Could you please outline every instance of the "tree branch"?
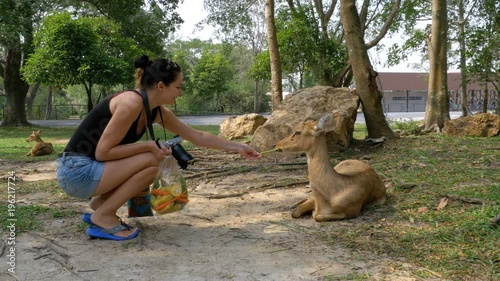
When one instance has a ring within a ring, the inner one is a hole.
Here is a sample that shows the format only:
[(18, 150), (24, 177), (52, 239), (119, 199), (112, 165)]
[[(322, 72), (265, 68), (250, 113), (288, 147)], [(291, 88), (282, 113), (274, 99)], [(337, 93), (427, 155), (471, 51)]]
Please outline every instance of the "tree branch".
[(336, 3), (337, 5), (337, 0), (333, 0), (330, 6), (325, 15), (325, 21), (328, 22), (329, 22), (332, 16), (335, 9)]
[(396, 0), (394, 4), (393, 8), (386, 21), (381, 29), (380, 33), (370, 42), (366, 44), (367, 49), (369, 49), (377, 45), (380, 41), (380, 40), (384, 38), (388, 31), (388, 30), (397, 14), (399, 13), (400, 7), (400, 0)]

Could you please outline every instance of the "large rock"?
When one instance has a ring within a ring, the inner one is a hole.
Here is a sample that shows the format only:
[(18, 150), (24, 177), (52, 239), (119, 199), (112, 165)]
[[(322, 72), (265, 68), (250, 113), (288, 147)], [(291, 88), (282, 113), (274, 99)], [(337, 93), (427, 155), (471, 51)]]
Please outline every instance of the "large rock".
[(263, 116), (255, 113), (251, 113), (253, 114), (249, 114), (238, 116), (232, 116), (227, 118), (220, 124), (219, 135), (226, 138), (231, 139), (241, 138), (245, 136), (252, 135), (258, 127), (265, 123), (268, 119)]
[(495, 114), (483, 113), (473, 115), (450, 120), (447, 121), (444, 126), (444, 131), (447, 135), (454, 136), (466, 136), (487, 137), (491, 137), (500, 135), (500, 116)]
[(252, 138), (252, 146), (260, 152), (273, 149), (276, 143), (290, 134), (294, 132), (295, 128), (303, 121), (309, 118), (317, 118), (328, 112), (338, 111), (342, 116), (334, 131), (327, 133), (329, 151), (341, 150), (345, 149), (349, 146), (352, 139), (359, 101), (359, 97), (355, 94), (355, 90), (351, 90), (347, 88), (335, 88), (327, 86), (316, 86), (311, 88), (302, 89), (288, 95), (281, 104), (278, 109), (274, 110), (272, 114), (266, 122), (256, 130)]

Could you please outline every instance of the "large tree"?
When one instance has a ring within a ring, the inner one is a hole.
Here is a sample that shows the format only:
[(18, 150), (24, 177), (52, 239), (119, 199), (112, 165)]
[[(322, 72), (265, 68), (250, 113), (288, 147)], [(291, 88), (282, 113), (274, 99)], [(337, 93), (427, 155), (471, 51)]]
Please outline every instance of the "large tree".
[(282, 93), (282, 74), (280, 58), (278, 44), (274, 13), (275, 15), (275, 5), (274, 0), (266, 0), (265, 13), (266, 22), (267, 26), (267, 32), (270, 63), (271, 75), (271, 82), (272, 108), (273, 110), (277, 109), (281, 102), (283, 98)]
[(21, 77), (20, 70), (25, 58), (32, 50), (31, 45), (33, 38), (34, 27), (32, 21), (37, 20), (36, 9), (42, 9), (41, 1), (23, 1), (5, 0), (0, 2), (0, 44), (3, 48), (3, 53), (0, 58), (0, 74), (4, 81), (4, 85), (6, 100), (6, 106), (2, 126), (23, 126), (27, 125), (25, 106), (26, 96), (29, 86)]
[(445, 122), (450, 119), (449, 112), (449, 100), (447, 80), (447, 72), (448, 68), (447, 59), (447, 42), (448, 30), (447, 19), (446, 0), (432, 0), (432, 26), (431, 33), (428, 37), (428, 43), (430, 67), (428, 86), (428, 97), (426, 107), (424, 125), (426, 130), (435, 130), (440, 131), (444, 126)]
[(46, 86), (57, 86), (62, 88), (79, 84), (84, 85), (87, 95), (87, 111), (91, 110), (94, 104), (92, 92), (94, 85), (112, 86), (118, 84), (125, 84), (129, 82), (133, 59), (144, 52), (137, 47), (131, 39), (122, 37), (120, 28), (112, 22), (102, 17), (84, 17), (73, 19), (69, 13), (57, 13), (44, 20), (35, 38), (35, 51), (30, 57), (22, 69), (23, 77), (30, 83), (40, 83)]
[[(368, 54), (368, 47), (365, 43), (363, 35), (363, 27), (361, 19), (356, 9), (355, 0), (341, 0), (341, 16), (345, 33), (346, 42), (349, 53), (349, 61), (354, 75), (354, 79), (356, 83), (356, 92), (360, 97), (368, 131), (368, 138), (377, 138), (383, 136), (390, 138), (397, 136), (389, 127), (384, 115), (381, 103), (382, 95), (378, 88), (376, 81), (377, 74), (373, 69)], [(395, 6), (400, 4), (396, 2)]]
[[(46, 1), (38, 0), (27, 1), (3, 0), (0, 3), (0, 49), (5, 51), (0, 58), (0, 74), (4, 81), (5, 94), (7, 98), (5, 114), (2, 126), (20, 126), (27, 125), (25, 106), (26, 97), (29, 86), (20, 74), (20, 68), (24, 65), (25, 61), (33, 51), (32, 46), (33, 36), (41, 19), (50, 12), (58, 10), (71, 10), (75, 17), (86, 15), (100, 15), (117, 21), (123, 28), (123, 36), (133, 38), (136, 43), (146, 49), (152, 50), (156, 53), (161, 52), (165, 36), (181, 21), (177, 13), (172, 12), (177, 6), (179, 0), (159, 0), (155, 1), (137, 0), (93, 0), (89, 1), (63, 0)], [(148, 7), (146, 12), (141, 7)]]

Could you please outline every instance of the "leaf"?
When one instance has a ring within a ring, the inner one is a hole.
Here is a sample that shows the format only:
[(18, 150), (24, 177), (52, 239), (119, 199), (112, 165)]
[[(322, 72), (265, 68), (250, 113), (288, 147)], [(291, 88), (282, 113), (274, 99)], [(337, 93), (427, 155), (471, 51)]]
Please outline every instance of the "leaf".
[(446, 197), (442, 197), (444, 198), (441, 198), (440, 202), (437, 207), (437, 210), (441, 210), (445, 208), (444, 207), (448, 204), (448, 198)]

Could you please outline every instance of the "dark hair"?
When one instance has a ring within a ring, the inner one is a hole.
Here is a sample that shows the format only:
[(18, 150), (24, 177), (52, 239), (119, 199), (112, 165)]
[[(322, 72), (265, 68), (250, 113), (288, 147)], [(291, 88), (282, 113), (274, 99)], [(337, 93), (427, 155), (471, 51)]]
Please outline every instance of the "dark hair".
[(135, 84), (137, 88), (149, 88), (154, 87), (157, 83), (161, 81), (167, 86), (177, 79), (178, 76), (182, 71), (181, 67), (176, 63), (169, 59), (162, 58), (158, 58), (153, 61), (150, 60), (147, 55), (143, 55), (136, 59), (134, 64), (136, 68), (135, 75)]

